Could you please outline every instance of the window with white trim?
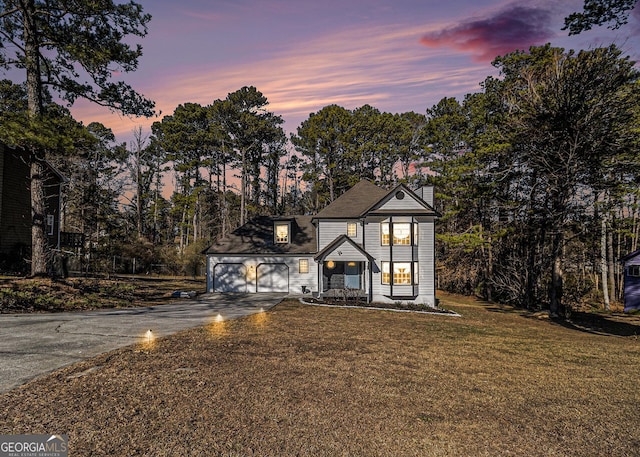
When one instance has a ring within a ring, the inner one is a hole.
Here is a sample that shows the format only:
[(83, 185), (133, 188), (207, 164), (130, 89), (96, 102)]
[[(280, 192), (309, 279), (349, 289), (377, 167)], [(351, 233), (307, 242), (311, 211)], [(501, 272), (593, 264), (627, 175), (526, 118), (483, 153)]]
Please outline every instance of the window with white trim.
[(633, 277), (640, 277), (640, 265), (629, 265), (628, 268), (628, 276)]
[(299, 259), (299, 272), (300, 274), (304, 274), (309, 273), (309, 266), (308, 259)]
[(418, 262), (393, 262), (381, 261), (381, 284), (386, 285), (391, 284), (392, 280), (394, 285), (417, 285), (419, 277)]
[(385, 246), (388, 246), (390, 242), (389, 223), (384, 223), (384, 222), (380, 224), (381, 228), (381, 244)]
[(400, 222), (391, 224), (393, 228), (393, 235), (391, 238), (390, 225), (387, 221), (380, 224), (381, 240), (381, 245), (388, 246), (392, 240), (393, 245), (418, 245), (418, 224), (409, 222)]
[(411, 234), (412, 232), (411, 227), (411, 223), (393, 223), (393, 245), (411, 245)]
[(347, 235), (350, 237), (356, 237), (357, 235), (357, 224), (352, 222), (348, 222), (350, 223), (347, 223)]
[(381, 262), (381, 274), (382, 284), (390, 284), (390, 262), (383, 262), (385, 261)]
[(287, 224), (276, 224), (275, 227), (275, 242), (281, 244), (289, 243), (289, 225)]
[(411, 285), (412, 281), (411, 268), (411, 263), (407, 262), (393, 262), (393, 285)]

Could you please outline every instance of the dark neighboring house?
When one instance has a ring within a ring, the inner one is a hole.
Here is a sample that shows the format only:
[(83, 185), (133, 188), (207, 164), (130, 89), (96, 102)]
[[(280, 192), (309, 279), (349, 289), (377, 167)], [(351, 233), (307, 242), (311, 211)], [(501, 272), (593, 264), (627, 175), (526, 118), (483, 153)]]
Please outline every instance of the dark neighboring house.
[[(30, 168), (27, 153), (18, 149), (14, 149), (0, 143), (0, 269), (7, 271), (27, 270), (26, 262), (30, 258), (31, 246), (31, 207), (30, 184)], [(60, 243), (60, 201), (61, 187), (64, 181), (63, 176), (46, 161), (45, 187), (46, 201), (46, 227), (49, 246), (55, 249), (59, 249)]]
[(635, 252), (629, 254), (621, 259), (624, 264), (624, 311), (626, 312), (640, 309), (640, 250), (636, 250)]
[(401, 184), (389, 190), (381, 188), (363, 179), (316, 215), (279, 217), (260, 216), (252, 220), (207, 249), (207, 291), (212, 292), (241, 292), (245, 293), (278, 292), (293, 294), (309, 293), (328, 296), (347, 293), (365, 297), (368, 301), (383, 302), (403, 301), (435, 306), (435, 224), (438, 214), (433, 207), (433, 187), (412, 190)]

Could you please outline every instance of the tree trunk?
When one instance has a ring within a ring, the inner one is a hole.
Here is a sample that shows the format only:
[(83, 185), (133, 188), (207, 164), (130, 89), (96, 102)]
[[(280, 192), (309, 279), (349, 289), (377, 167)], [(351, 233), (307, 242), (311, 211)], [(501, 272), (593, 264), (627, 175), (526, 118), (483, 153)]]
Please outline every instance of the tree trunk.
[(607, 248), (607, 230), (606, 217), (603, 215), (601, 219), (601, 248), (600, 253), (601, 275), (603, 293), (604, 307), (605, 311), (610, 309), (610, 304), (608, 278)]
[(244, 225), (246, 218), (246, 198), (247, 178), (246, 153), (244, 148), (241, 153), (241, 185), (240, 222), (240, 226)]
[[(47, 275), (47, 243), (46, 236), (44, 174), (45, 165), (41, 160), (45, 159), (45, 152), (32, 150), (30, 154), (30, 181), (32, 225), (31, 234), (31, 276)], [(42, 114), (43, 108), (39, 45), (35, 20), (35, 0), (28, 0), (22, 3), (24, 23), (25, 49), (25, 63), (29, 115), (33, 118), (39, 118)]]
[(48, 247), (46, 235), (46, 217), (44, 183), (44, 175), (45, 167), (44, 163), (32, 156), (30, 169), (31, 189), (32, 240), (31, 253), (31, 276), (40, 276), (48, 274), (47, 267)]
[(550, 291), (550, 311), (552, 316), (557, 316), (562, 307), (563, 285), (563, 272), (562, 268), (563, 260), (563, 249), (564, 235), (560, 228), (559, 230), (553, 237), (551, 256), (552, 264)]
[(617, 296), (617, 291), (615, 273), (614, 255), (613, 244), (613, 234), (611, 228), (611, 223), (609, 223), (607, 229), (607, 254), (609, 282), (609, 287), (610, 291), (609, 296), (611, 300), (615, 301)]

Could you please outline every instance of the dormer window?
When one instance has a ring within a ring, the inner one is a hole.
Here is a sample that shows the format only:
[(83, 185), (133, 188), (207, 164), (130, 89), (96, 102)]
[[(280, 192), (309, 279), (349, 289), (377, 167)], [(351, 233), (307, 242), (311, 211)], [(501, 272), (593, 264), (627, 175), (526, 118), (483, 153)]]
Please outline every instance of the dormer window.
[(279, 244), (285, 244), (289, 243), (290, 233), (289, 223), (277, 223), (275, 226), (275, 242)]

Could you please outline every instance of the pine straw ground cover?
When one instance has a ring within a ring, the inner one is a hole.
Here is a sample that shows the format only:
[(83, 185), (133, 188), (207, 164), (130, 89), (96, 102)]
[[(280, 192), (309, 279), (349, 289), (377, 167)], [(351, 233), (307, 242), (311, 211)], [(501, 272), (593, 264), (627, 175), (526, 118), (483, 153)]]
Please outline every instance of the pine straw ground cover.
[[(638, 337), (596, 334), (508, 309), (500, 309), (468, 299), (441, 295), (443, 305), (463, 315), (459, 317), (306, 306), (289, 299), (268, 312), (190, 330), (154, 342), (124, 348), (61, 370), (0, 396), (0, 434), (38, 433), (68, 433), (71, 456), (523, 456), (631, 456), (640, 454), (640, 395), (637, 386), (640, 369), (640, 344)], [(624, 325), (638, 326), (633, 317)]]

